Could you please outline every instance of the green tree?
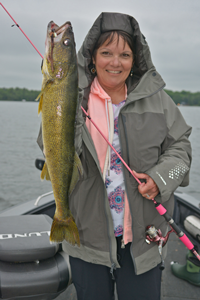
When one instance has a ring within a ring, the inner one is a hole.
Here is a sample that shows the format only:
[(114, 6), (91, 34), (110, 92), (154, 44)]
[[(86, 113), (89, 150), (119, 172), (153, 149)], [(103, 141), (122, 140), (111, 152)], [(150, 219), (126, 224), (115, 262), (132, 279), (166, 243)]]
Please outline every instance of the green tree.
[(35, 100), (41, 91), (33, 90), (29, 90), (25, 88), (0, 88), (0, 100), (8, 100), (17, 101), (21, 101), (24, 99), (27, 101), (35, 101)]

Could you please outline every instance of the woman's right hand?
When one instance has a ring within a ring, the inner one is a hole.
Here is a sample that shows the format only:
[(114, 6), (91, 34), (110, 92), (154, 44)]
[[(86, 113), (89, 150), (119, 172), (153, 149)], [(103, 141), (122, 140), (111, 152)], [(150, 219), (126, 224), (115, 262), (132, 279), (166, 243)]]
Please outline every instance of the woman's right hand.
[(158, 195), (159, 191), (158, 187), (152, 178), (148, 175), (144, 173), (138, 173), (133, 170), (134, 175), (139, 179), (144, 179), (147, 181), (142, 183), (138, 185), (138, 190), (141, 195), (145, 198), (149, 200), (153, 199)]

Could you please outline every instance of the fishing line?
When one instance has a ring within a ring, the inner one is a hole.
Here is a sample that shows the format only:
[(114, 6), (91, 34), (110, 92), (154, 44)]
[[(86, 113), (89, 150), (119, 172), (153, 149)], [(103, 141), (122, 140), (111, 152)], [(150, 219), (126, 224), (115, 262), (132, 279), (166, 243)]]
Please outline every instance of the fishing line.
[[(164, 217), (167, 222), (172, 229), (172, 231), (176, 233), (176, 234), (182, 242), (197, 258), (200, 262), (200, 256), (195, 249), (194, 246), (183, 231), (176, 225), (174, 221), (169, 214), (168, 214), (166, 209), (159, 203), (157, 203), (155, 199), (151, 199), (155, 205), (155, 207), (159, 214)], [(91, 118), (81, 105), (82, 112), (83, 111), (86, 116), (92, 123), (96, 128), (112, 149), (124, 165), (139, 184), (141, 184), (141, 181), (135, 176), (133, 172), (123, 159), (119, 154), (114, 148), (104, 135)], [(10, 14), (3, 5), (1, 2), (0, 4), (6, 12), (14, 22), (31, 44), (41, 57), (42, 59), (44, 58), (42, 55), (27, 36), (21, 28)]]
[[(41, 57), (43, 58), (42, 54), (41, 54), (31, 41), (21, 28), (10, 14), (3, 5), (1, 2), (0, 4), (3, 8), (13, 21), (15, 24), (21, 31), (31, 44)], [(10, 26), (12, 27), (15, 25)]]

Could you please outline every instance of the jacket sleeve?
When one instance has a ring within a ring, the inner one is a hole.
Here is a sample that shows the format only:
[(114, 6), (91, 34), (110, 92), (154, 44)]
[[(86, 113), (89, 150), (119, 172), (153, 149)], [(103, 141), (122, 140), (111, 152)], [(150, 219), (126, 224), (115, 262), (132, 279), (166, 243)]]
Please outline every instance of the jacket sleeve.
[(161, 197), (158, 198), (159, 202), (164, 202), (168, 200), (173, 192), (177, 189), (178, 186), (187, 186), (189, 183), (189, 171), (191, 163), (191, 146), (190, 142), (188, 138), (191, 132), (192, 128), (187, 125), (180, 111), (171, 98), (164, 92), (162, 97), (165, 117), (168, 130), (168, 132), (162, 144), (162, 152), (158, 160), (157, 164), (146, 172), (155, 182), (159, 189)]

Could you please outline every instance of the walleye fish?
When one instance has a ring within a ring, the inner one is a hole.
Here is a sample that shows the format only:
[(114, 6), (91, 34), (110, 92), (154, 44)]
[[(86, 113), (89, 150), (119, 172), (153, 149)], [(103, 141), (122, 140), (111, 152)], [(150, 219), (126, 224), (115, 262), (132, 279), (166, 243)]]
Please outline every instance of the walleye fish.
[(42, 69), (43, 76), (41, 92), (36, 100), (40, 98), (38, 113), (42, 112), (42, 127), (44, 150), (46, 161), (41, 174), (41, 178), (51, 180), (56, 205), (56, 209), (51, 229), (50, 238), (50, 242), (62, 242), (64, 239), (71, 244), (80, 246), (79, 232), (69, 208), (69, 196), (83, 171), (81, 162), (75, 150), (74, 144), (75, 120), (78, 96), (78, 79), (77, 62), (74, 37), (71, 23), (67, 22), (60, 27), (52, 21), (47, 25), (47, 35), (45, 45), (45, 52)]

